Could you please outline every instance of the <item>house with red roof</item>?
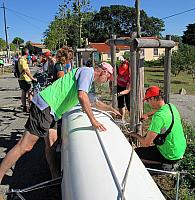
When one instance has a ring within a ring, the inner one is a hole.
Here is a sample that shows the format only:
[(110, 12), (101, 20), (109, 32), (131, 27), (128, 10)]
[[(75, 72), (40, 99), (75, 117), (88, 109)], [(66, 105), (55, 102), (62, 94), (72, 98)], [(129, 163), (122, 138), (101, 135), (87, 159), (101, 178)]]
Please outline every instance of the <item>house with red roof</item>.
[(30, 44), (34, 47), (34, 51), (38, 53), (44, 53), (49, 51), (51, 50), (47, 49), (45, 45), (40, 43), (32, 43)]
[[(110, 46), (106, 43), (89, 43), (88, 47), (92, 48), (97, 49), (97, 52), (95, 54), (95, 60), (99, 62), (104, 61), (110, 61), (111, 59), (111, 50)], [(163, 48), (144, 48), (142, 49), (141, 50), (141, 55), (146, 61), (150, 61), (159, 59), (161, 55), (164, 55), (165, 51), (165, 49)], [(124, 45), (116, 45), (116, 60), (121, 60), (126, 52), (130, 52), (130, 46)], [(159, 38), (153, 37), (143, 37), (143, 39), (157, 39)], [(173, 50), (177, 50), (178, 48), (178, 43), (173, 49)], [(123, 37), (121, 38), (125, 39), (128, 37)]]

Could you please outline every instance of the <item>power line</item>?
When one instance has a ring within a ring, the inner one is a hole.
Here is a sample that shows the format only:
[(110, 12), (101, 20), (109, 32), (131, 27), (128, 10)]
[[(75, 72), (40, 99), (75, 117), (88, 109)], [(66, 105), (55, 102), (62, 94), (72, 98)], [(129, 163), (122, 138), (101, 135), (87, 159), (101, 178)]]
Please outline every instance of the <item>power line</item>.
[(195, 10), (195, 8), (191, 8), (193, 9), (186, 10), (182, 12), (177, 13), (163, 18), (161, 18), (161, 20), (169, 18), (182, 14)]
[[(32, 23), (28, 20), (25, 18), (30, 18), (36, 20), (46, 23), (47, 23), (47, 22), (34, 17), (29, 16), (14, 10), (10, 9), (6, 7), (5, 8), (9, 11), (10, 11), (19, 18), (23, 20), (21, 21), (23, 21), (29, 24), (35, 28), (39, 30), (40, 30), (40, 27)], [(2, 7), (0, 7), (0, 8), (4, 8)]]
[(8, 10), (12, 12), (14, 12), (20, 15), (33, 19), (41, 22), (47, 23), (49, 23), (45, 21), (37, 18), (35, 17), (29, 16), (27, 15), (12, 9), (8, 8), (5, 8)]

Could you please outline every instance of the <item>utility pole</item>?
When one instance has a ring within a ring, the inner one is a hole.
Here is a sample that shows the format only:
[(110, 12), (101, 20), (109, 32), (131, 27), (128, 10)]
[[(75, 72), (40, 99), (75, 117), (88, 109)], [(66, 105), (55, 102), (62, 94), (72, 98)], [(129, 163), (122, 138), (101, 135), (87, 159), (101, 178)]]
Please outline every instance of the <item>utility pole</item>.
[(6, 47), (7, 57), (9, 60), (9, 48), (8, 39), (7, 26), (6, 19), (5, 6), (3, 1), (3, 5), (2, 9), (3, 7), (4, 19), (4, 25), (5, 31), (6, 43)]

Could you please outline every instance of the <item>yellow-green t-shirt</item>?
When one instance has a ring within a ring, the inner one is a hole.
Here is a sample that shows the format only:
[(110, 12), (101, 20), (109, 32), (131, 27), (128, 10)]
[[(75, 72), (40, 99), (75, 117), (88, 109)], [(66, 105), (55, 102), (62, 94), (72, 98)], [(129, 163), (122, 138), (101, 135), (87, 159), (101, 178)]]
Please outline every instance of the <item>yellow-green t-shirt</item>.
[[(180, 115), (176, 107), (172, 104), (170, 104), (173, 112), (174, 118), (174, 123), (171, 131), (166, 138), (165, 143), (162, 145), (157, 145), (157, 147), (160, 152), (166, 159), (173, 160), (181, 159), (183, 156), (185, 152), (186, 146), (186, 140), (184, 134), (182, 125)], [(170, 127), (172, 120), (172, 115), (169, 107), (168, 104), (165, 104), (153, 115), (151, 124), (149, 128), (149, 130), (158, 134), (166, 133), (164, 132)]]

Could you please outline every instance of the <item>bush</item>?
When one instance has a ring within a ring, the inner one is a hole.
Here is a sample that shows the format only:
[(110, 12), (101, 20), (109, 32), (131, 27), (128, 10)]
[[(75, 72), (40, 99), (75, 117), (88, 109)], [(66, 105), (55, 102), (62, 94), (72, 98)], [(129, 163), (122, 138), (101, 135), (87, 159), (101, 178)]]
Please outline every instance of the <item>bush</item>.
[(161, 60), (159, 58), (158, 60), (146, 61), (144, 61), (144, 67), (151, 67), (158, 66), (162, 66)]

